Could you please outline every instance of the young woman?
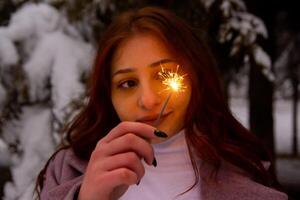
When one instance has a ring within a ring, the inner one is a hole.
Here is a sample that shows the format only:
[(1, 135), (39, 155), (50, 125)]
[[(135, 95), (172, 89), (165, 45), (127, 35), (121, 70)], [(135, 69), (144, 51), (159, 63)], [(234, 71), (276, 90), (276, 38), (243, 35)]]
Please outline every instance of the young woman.
[[(170, 12), (159, 8), (147, 7), (136, 11), (129, 11), (117, 17), (107, 30), (100, 43), (91, 78), (88, 103), (70, 126), (67, 135), (68, 145), (56, 153), (48, 162), (38, 179), (39, 194), (41, 199), (121, 200), (134, 199), (154, 200), (183, 199), (254, 199), (275, 200), (288, 199), (285, 194), (275, 190), (276, 180), (268, 170), (268, 155), (256, 137), (242, 126), (231, 114), (224, 98), (213, 58), (203, 40), (195, 35), (187, 24)], [(175, 72), (184, 77), (184, 90), (172, 94), (159, 121), (156, 121), (170, 93), (163, 84), (160, 75), (162, 68), (167, 72)]]

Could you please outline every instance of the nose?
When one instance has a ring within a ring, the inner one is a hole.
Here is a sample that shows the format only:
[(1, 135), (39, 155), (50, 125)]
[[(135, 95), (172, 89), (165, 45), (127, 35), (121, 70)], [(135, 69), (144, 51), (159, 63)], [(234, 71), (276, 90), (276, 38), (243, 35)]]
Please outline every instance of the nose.
[(161, 104), (161, 97), (158, 91), (156, 91), (156, 89), (149, 84), (142, 86), (141, 88), (140, 95), (138, 99), (138, 104), (142, 109), (147, 110), (152, 110), (154, 109)]

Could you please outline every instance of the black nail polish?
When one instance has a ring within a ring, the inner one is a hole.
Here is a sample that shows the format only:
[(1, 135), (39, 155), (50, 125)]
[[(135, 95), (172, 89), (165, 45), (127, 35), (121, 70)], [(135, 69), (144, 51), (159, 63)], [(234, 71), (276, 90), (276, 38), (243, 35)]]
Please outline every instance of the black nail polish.
[(166, 138), (169, 136), (167, 134), (161, 131), (156, 129), (155, 131), (154, 129), (154, 133), (157, 137)]
[(157, 163), (156, 158), (154, 158), (152, 164), (154, 167), (157, 167)]

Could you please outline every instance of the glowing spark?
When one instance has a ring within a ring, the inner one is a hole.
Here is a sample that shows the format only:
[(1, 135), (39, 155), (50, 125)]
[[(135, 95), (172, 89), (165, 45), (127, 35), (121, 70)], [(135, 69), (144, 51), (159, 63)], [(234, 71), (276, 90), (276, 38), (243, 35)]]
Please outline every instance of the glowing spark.
[[(176, 72), (165, 70), (161, 65), (161, 70), (158, 74), (158, 75), (162, 81), (163, 84), (167, 86), (166, 90), (170, 90), (176, 92), (182, 92), (187, 88), (184, 84), (184, 78), (187, 74), (182, 75), (178, 74), (179, 65), (177, 65)], [(171, 97), (172, 93), (171, 91), (163, 105), (158, 117), (156, 120), (157, 121), (153, 124), (156, 126), (158, 125), (166, 107)]]
[(185, 90), (186, 88), (186, 87), (183, 82), (184, 80), (184, 76), (186, 76), (186, 74), (182, 75), (178, 74), (178, 71), (179, 65), (177, 65), (176, 72), (171, 71), (167, 70), (166, 70), (162, 67), (161, 66), (161, 70), (158, 74), (161, 79), (163, 84), (167, 86), (166, 90), (172, 90), (176, 92), (180, 92)]

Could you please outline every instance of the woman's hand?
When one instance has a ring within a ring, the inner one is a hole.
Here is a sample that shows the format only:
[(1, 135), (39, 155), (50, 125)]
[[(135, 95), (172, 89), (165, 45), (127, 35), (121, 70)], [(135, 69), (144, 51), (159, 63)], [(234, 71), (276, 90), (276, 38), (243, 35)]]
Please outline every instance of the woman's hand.
[(156, 161), (154, 155), (153, 149), (149, 142), (152, 139), (159, 137), (155, 133), (155, 128), (149, 125), (137, 122), (122, 122), (108, 133), (107, 135), (98, 142), (96, 147), (92, 153), (86, 170), (79, 194), (79, 200), (115, 200), (122, 196), (127, 190), (130, 185), (138, 184), (145, 172), (143, 165), (141, 161), (143, 158), (147, 164), (156, 166)]

